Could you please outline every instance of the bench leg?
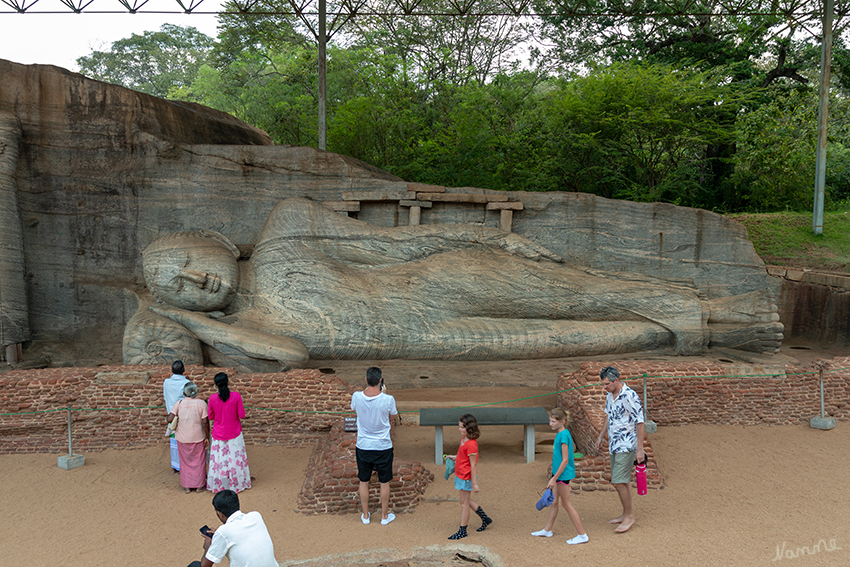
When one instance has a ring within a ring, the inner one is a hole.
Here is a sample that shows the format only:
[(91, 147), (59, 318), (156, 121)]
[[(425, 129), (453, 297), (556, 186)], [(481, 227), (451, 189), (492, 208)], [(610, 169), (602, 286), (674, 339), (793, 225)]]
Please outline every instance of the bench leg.
[(435, 426), (435, 462), (438, 466), (443, 464), (443, 426)]
[(527, 463), (532, 463), (535, 459), (535, 425), (524, 425), (524, 433), (523, 448)]

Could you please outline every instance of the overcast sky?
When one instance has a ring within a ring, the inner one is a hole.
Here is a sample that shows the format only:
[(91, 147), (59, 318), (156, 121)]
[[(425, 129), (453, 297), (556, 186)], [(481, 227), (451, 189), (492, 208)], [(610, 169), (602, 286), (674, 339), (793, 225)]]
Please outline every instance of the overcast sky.
[[(163, 23), (195, 27), (207, 35), (216, 36), (216, 20), (214, 15), (201, 13), (185, 14), (129, 14), (117, 0), (93, 0), (82, 14), (74, 14), (58, 0), (38, 0), (26, 14), (13, 13), (5, 2), (0, 3), (0, 58), (26, 64), (39, 63), (56, 65), (77, 72), (76, 58), (90, 54), (92, 50), (107, 50), (113, 41), (148, 31), (157, 31)], [(179, 11), (180, 7), (176, 0), (150, 0), (140, 9), (151, 11)], [(220, 0), (203, 0), (197, 10), (205, 12), (213, 12), (220, 6)], [(32, 0), (7, 0), (13, 3), (33, 4)], [(121, 13), (99, 14), (90, 11), (101, 12), (112, 11)], [(89, 0), (74, 0), (78, 5)], [(39, 13), (37, 10), (62, 13)], [(188, 5), (190, 0), (184, 0), (184, 4)]]

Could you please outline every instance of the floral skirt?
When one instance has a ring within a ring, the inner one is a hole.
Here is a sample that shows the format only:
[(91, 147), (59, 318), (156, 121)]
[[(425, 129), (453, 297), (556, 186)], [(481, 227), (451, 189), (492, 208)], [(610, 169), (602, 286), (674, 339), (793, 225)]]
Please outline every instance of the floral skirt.
[(251, 488), (251, 480), (243, 437), (241, 433), (238, 437), (228, 440), (220, 440), (212, 439), (211, 444), (209, 468), (207, 476), (207, 489), (215, 493), (228, 489), (238, 492)]

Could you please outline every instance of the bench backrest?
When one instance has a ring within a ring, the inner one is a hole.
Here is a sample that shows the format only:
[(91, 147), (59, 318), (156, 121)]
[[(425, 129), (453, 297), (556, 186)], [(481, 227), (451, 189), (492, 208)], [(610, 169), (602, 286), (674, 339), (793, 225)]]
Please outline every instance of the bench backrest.
[(468, 412), (475, 417), (479, 425), (531, 425), (548, 424), (549, 418), (545, 408), (539, 407), (508, 408), (503, 407), (480, 408), (420, 408), (420, 426), (440, 426), (457, 425), (460, 417)]

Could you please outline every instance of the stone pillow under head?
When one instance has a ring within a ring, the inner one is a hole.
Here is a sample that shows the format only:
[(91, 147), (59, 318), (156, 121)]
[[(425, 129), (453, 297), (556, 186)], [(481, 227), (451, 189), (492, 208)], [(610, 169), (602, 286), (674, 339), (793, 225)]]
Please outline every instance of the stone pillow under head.
[(123, 341), (123, 360), (125, 365), (144, 364), (169, 364), (175, 360), (182, 360), (185, 365), (203, 364), (203, 359), (200, 341), (193, 333), (181, 325), (163, 316), (150, 311), (145, 305), (130, 319), (125, 329)]

